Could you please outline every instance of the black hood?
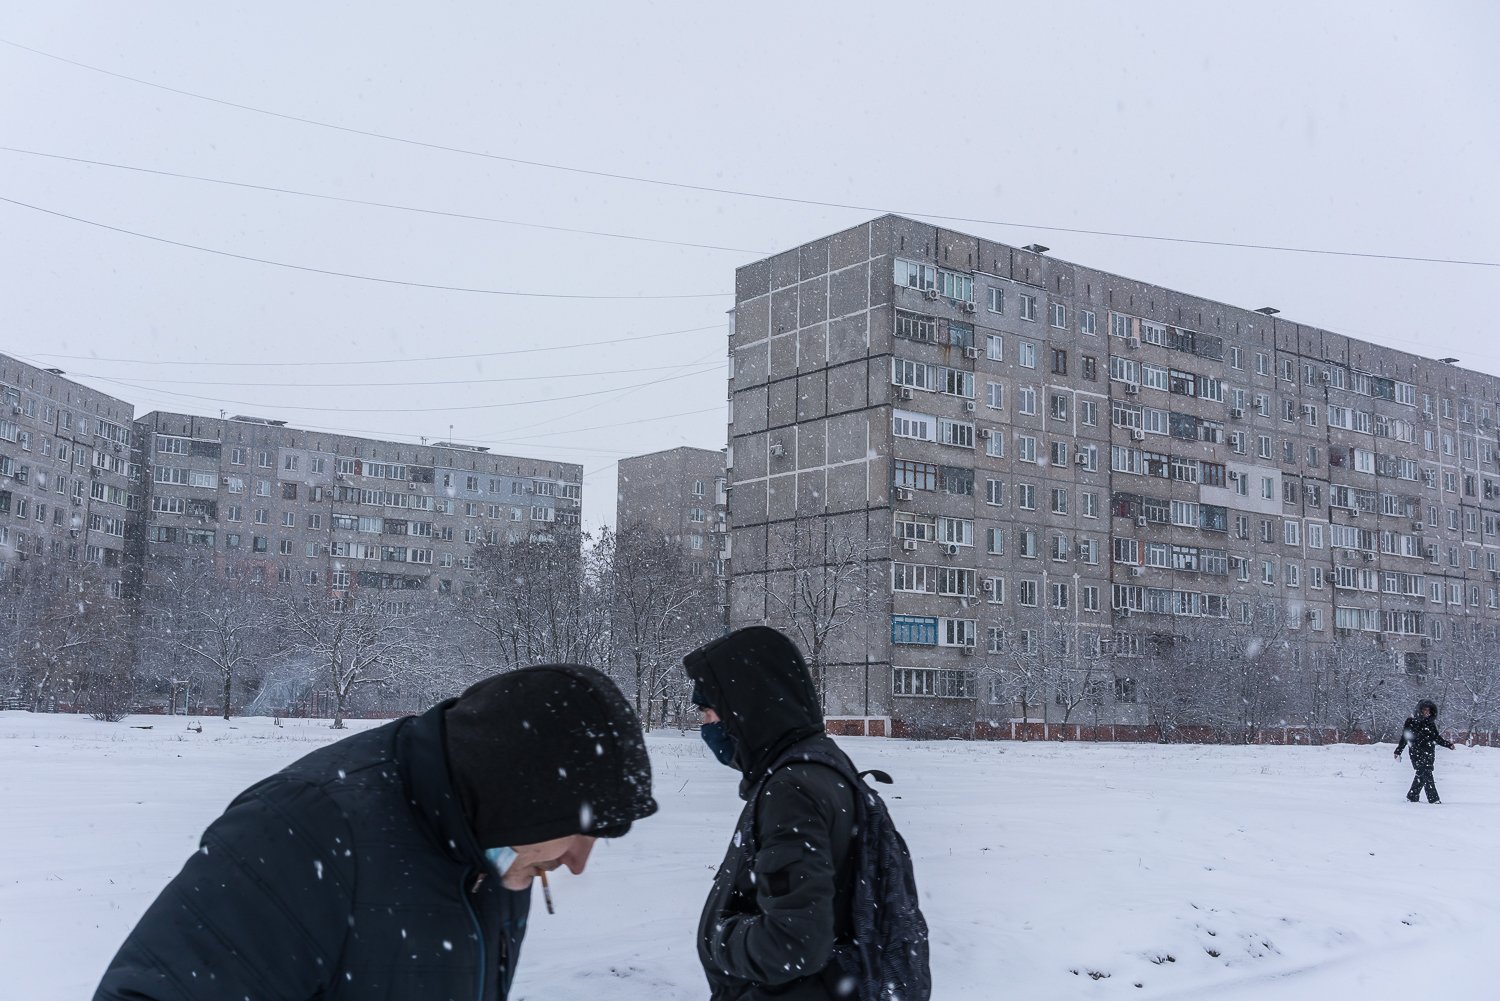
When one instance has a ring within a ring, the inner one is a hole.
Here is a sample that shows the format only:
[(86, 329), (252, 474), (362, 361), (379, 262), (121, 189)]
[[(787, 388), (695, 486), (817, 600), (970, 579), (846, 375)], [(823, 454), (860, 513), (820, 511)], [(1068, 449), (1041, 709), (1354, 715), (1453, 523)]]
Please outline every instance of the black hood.
[(771, 627), (753, 626), (735, 631), (696, 650), (684, 657), (684, 667), (704, 705), (714, 708), (738, 746), (732, 764), (744, 774), (740, 795), (747, 796), (776, 758), (790, 746), (809, 736), (825, 732), (817, 691), (800, 651), (790, 639)]
[(651, 795), (651, 768), (638, 718), (614, 684), (596, 669), (573, 665), (545, 665), (516, 670), (480, 681), (447, 706), (443, 714), (449, 770), (480, 848), (533, 844), (581, 833), (610, 838), (626, 833), (632, 822), (655, 812), (657, 806)]
[(1422, 699), (1417, 705), (1414, 716), (1419, 720), (1422, 718), (1422, 711), (1425, 707), (1431, 711), (1430, 719), (1436, 720), (1438, 713), (1438, 707), (1431, 699)]

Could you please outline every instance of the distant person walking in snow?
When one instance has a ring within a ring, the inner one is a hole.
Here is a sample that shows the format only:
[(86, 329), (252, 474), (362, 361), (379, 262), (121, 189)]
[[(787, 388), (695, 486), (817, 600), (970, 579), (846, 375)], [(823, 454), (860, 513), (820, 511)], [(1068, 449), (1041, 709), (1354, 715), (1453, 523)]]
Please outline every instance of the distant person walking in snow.
[(1435, 745), (1439, 744), (1451, 750), (1456, 746), (1444, 738), (1439, 731), (1436, 724), (1437, 706), (1430, 700), (1424, 699), (1418, 703), (1416, 715), (1405, 720), (1401, 739), (1394, 751), (1395, 758), (1399, 759), (1403, 750), (1410, 744), (1410, 761), (1415, 771), (1415, 776), (1406, 798), (1413, 803), (1418, 801), (1420, 791), (1425, 788), (1428, 802), (1435, 805), (1440, 802), (1433, 775), (1435, 760)]
[[(882, 981), (896, 987), (903, 1001), (926, 1001), (930, 993), (926, 926), (917, 907), (909, 856), (881, 803), (825, 731), (817, 690), (796, 644), (772, 628), (757, 626), (738, 630), (687, 655), (683, 665), (694, 686), (692, 698), (703, 714), (702, 737), (719, 761), (743, 773), (738, 792), (746, 802), (730, 846), (712, 886), (700, 920), (698, 950), (714, 1001), (817, 1001), (882, 997)], [(878, 909), (884, 920), (878, 932), (873, 926)]]
[(541, 665), (494, 676), (420, 716), (401, 719), (319, 749), (241, 793), (205, 832), (200, 847), (141, 918), (105, 974), (94, 1001), (296, 1001), (465, 999), (503, 1001), (511, 985), (527, 921), (532, 880), (560, 867), (582, 873), (596, 838), (623, 836), (634, 821), (655, 812), (649, 762), (637, 718), (616, 687), (595, 669)]

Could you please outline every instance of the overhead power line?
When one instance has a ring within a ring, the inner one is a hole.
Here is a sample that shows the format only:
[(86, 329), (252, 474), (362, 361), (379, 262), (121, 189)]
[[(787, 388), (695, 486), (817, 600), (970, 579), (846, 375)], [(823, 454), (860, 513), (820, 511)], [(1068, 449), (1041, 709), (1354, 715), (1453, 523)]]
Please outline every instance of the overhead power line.
[(509, 401), (490, 404), (414, 408), (386, 407), (367, 408), (311, 406), (247, 401), (182, 393), (158, 389), (110, 377), (82, 375), (78, 376), (125, 387), (149, 394), (221, 404), (228, 403), (243, 407), (265, 411), (289, 410), (303, 412), (364, 413), (438, 413), (493, 410), (521, 406), (541, 405), (599, 396), (624, 390), (637, 389), (701, 375), (720, 367), (717, 362), (685, 373), (623, 387), (617, 386), (606, 389), (539, 399)]
[(48, 353), (34, 353), (34, 357), (42, 358), (150, 365), (155, 366), (234, 367), (294, 367), (375, 365), (380, 364), (407, 364), (440, 361), (467, 360), (559, 351), (627, 343), (682, 334), (724, 329), (722, 323), (655, 333), (583, 342), (569, 342), (559, 339), (544, 346), (489, 352), (449, 355), (327, 361), (253, 361), (224, 362), (119, 358)]
[(138, 238), (218, 256), (303, 272), (382, 284), (442, 291), (510, 297), (574, 300), (664, 300), (718, 298), (730, 293), (658, 294), (602, 294), (548, 293), (446, 285), (380, 277), (301, 265), (198, 245), (115, 226), (0, 195), (1, 202), (82, 224)]
[(463, 220), (537, 229), (570, 234), (585, 235), (695, 249), (764, 256), (768, 251), (673, 240), (513, 220), (487, 216), (299, 190), (98, 160), (1, 145), (0, 151), (94, 166), (272, 193)]
[[(633, 374), (681, 370), (691, 364), (680, 364), (584, 372), (570, 372), (503, 377), (421, 381), (404, 380), (395, 382), (284, 382), (217, 381), (184, 379), (157, 379), (138, 376), (129, 376), (133, 381), (155, 385), (227, 386), (239, 388), (282, 388), (305, 389), (350, 388), (404, 388), (422, 386), (448, 386), (481, 385), (554, 380), (625, 374)], [(92, 373), (75, 373), (78, 377), (102, 378)]]
[(880, 214), (888, 212), (942, 221), (1124, 239), (1314, 255), (1500, 268), (1500, 262), (1403, 254), (1364, 252), (1182, 237), (991, 219), (806, 198), (699, 184), (601, 170), (511, 156), (359, 128), (263, 108), (174, 87), (85, 63), (2, 38), (0, 44), (85, 70), (184, 97), (304, 125), (431, 150), (472, 156), (499, 162), (601, 178), (706, 193), (800, 205)]

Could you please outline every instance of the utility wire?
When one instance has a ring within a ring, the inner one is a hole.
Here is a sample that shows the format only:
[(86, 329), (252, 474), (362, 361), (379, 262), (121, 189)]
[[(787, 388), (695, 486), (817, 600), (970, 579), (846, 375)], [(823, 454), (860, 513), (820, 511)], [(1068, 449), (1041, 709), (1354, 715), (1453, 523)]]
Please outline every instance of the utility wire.
[(327, 407), (242, 401), (161, 390), (117, 379), (92, 375), (95, 380), (122, 386), (145, 393), (215, 403), (228, 403), (247, 408), (263, 410), (288, 410), (306, 412), (365, 413), (439, 413), (487, 410), (547, 404), (604, 395), (622, 390), (638, 389), (701, 375), (720, 367), (716, 363), (699, 369), (664, 378), (623, 387), (618, 387), (542, 399), (512, 401), (490, 404), (419, 408), (405, 408), (385, 407), (373, 408)]
[(214, 362), (100, 357), (92, 355), (73, 355), (35, 352), (34, 357), (56, 359), (149, 365), (154, 366), (241, 367), (296, 367), (373, 365), (480, 359), (620, 344), (681, 334), (724, 329), (723, 322), (701, 326), (648, 334), (583, 342), (568, 342), (560, 340), (543, 346), (481, 353), (375, 359), (355, 359), (332, 361), (262, 362)]
[[(571, 412), (567, 417), (575, 418), (606, 406), (610, 406), (619, 402), (634, 392), (636, 388), (628, 388), (613, 399), (603, 400)], [(510, 428), (509, 434), (557, 423), (567, 418), (562, 416), (543, 419), (517, 428)], [(690, 365), (695, 365), (706, 360), (717, 353), (717, 349), (711, 349), (685, 364)]]
[[(424, 381), (374, 382), (270, 382), (214, 381), (183, 379), (158, 379), (130, 376), (134, 381), (154, 385), (176, 385), (289, 388), (403, 388), (421, 386), (485, 385), (490, 384), (581, 378), (612, 375), (678, 371), (695, 363), (584, 372), (573, 372), (490, 378)], [(93, 373), (79, 372), (71, 374), (81, 378), (104, 378)]]
[(697, 416), (713, 413), (725, 413), (725, 406), (717, 406), (634, 421), (614, 422), (604, 425), (545, 432), (508, 438), (508, 442), (517, 443), (528, 442), (534, 439), (601, 430), (610, 430), (614, 428), (680, 417)]
[(769, 255), (769, 251), (755, 250), (673, 240), (528, 222), (450, 211), (271, 186), (64, 155), (1, 145), (0, 151), (173, 178), (322, 200), (471, 221), (537, 229), (572, 234), (594, 236), (671, 246), (761, 256)]
[(545, 293), (445, 285), (379, 277), (301, 265), (202, 246), (119, 227), (10, 198), (0, 195), (1, 202), (70, 221), (142, 239), (209, 254), (303, 272), (389, 285), (444, 291), (524, 298), (575, 300), (664, 300), (718, 298), (730, 293), (662, 294), (585, 294)]
[(683, 190), (800, 205), (880, 214), (888, 212), (950, 222), (1191, 245), (1355, 258), (1500, 268), (1500, 262), (1402, 254), (1376, 253), (1215, 240), (1048, 225), (908, 210), (897, 210), (848, 202), (837, 202), (673, 181), (521, 158), (357, 128), (253, 106), (174, 87), (120, 73), (0, 38), (2, 44), (85, 70), (189, 98), (283, 120), (426, 149), (472, 156), (511, 164)]
[[(520, 437), (477, 437), (465, 436), (465, 441), (506, 447), (532, 448), (538, 445), (526, 439), (548, 437), (641, 425), (688, 416), (695, 416), (722, 412), (723, 408), (717, 406), (693, 411), (675, 413), (615, 422), (605, 425), (546, 432)], [(408, 443), (421, 447), (444, 436), (437, 434), (423, 435), (358, 428), (299, 423), (294, 430), (345, 434), (381, 440), (420, 439)], [(631, 451), (597, 446), (571, 446), (548, 442), (545, 448), (605, 455), (609, 454), (628, 455)], [(144, 392), (171, 396), (182, 395), (142, 388)], [(117, 380), (96, 376), (80, 376), (116, 384)], [(35, 366), (35, 361), (19, 355), (12, 356)]]

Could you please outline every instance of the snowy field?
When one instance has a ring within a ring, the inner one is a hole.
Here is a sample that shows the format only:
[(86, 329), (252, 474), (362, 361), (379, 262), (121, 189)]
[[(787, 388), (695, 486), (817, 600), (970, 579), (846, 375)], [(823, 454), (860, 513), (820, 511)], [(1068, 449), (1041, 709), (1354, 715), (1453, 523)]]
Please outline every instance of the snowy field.
[[(1391, 759), (1391, 747), (1223, 748), (1140, 745), (918, 743), (846, 738), (858, 766), (888, 769), (898, 782), (884, 791), (911, 846), (933, 941), (935, 999), (1057, 998), (1314, 999), (1495, 996), (1500, 979), (1491, 950), (1500, 938), (1500, 750), (1438, 751), (1439, 807), (1404, 802), (1411, 769)], [(185, 720), (143, 717), (112, 725), (76, 717), (0, 713), (0, 991), (8, 1001), (85, 999), (133, 922), (195, 846), (200, 831), (241, 788), (339, 734), (313, 721), (204, 720), (202, 734), (185, 731)], [(694, 735), (652, 735), (659, 812), (622, 841), (600, 844), (587, 874), (555, 880), (556, 916), (535, 910), (513, 996), (532, 1000), (672, 1001), (706, 996), (693, 943), (698, 910), (739, 809), (734, 773), (714, 763)]]

